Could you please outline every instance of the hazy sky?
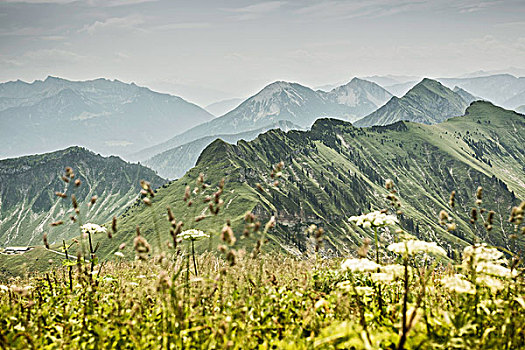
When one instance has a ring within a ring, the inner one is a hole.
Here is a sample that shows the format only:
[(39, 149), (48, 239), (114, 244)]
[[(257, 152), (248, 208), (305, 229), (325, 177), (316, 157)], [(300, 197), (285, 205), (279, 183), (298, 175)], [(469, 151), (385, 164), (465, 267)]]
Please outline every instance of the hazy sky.
[(77, 80), (105, 77), (148, 86), (154, 89), (170, 92), (202, 105), (225, 98), (249, 96), (268, 83), (277, 80), (295, 81), (312, 87), (330, 83), (344, 82), (355, 76), (394, 74), (437, 77), (459, 75), (478, 70), (498, 70), (513, 67), (525, 70), (525, 1), (422, 0), (314, 1), (309, 0), (279, 1), (234, 0), (230, 1), (118, 0), (71, 1), (67, 0), (0, 0), (0, 81), (21, 79), (29, 82), (50, 75)]

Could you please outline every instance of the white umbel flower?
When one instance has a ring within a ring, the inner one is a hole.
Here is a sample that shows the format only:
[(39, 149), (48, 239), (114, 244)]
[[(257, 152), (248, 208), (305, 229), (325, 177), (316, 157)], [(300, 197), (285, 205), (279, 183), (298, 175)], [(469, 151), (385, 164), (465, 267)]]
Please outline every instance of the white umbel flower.
[(357, 216), (351, 216), (349, 219), (350, 222), (354, 222), (357, 226), (361, 226), (364, 228), (376, 227), (393, 226), (398, 223), (398, 219), (392, 215), (388, 215), (379, 211), (370, 212), (370, 213)]
[(185, 240), (192, 240), (194, 241), (202, 239), (207, 238), (210, 236), (202, 231), (194, 229), (184, 231), (178, 235), (180, 237)]
[(410, 256), (414, 255), (418, 253), (428, 253), (430, 254), (446, 256), (446, 251), (442, 248), (438, 246), (435, 242), (428, 242), (417, 240), (410, 240), (391, 244), (386, 248), (395, 253), (402, 255), (406, 254)]
[(475, 287), (472, 283), (465, 279), (465, 276), (458, 274), (453, 275), (455, 276), (450, 276), (444, 277), (441, 281), (444, 287), (451, 291), (461, 294), (475, 294), (476, 292)]
[(96, 224), (90, 223), (85, 223), (81, 228), (83, 234), (86, 235), (89, 233), (94, 234), (102, 233), (106, 233), (107, 232), (106, 228), (100, 226)]
[(341, 264), (341, 268), (343, 271), (360, 272), (364, 272), (375, 271), (382, 266), (370, 260), (363, 258), (360, 259), (347, 259)]

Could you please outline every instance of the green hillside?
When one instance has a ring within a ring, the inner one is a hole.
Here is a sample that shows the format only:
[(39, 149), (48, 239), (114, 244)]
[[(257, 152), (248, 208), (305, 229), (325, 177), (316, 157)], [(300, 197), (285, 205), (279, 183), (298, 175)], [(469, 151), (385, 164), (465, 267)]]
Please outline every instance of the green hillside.
[[(103, 157), (80, 147), (72, 147), (67, 149), (45, 154), (0, 160), (0, 246), (27, 245), (42, 245), (42, 234), (47, 231), (49, 243), (60, 242), (63, 238), (67, 239), (78, 235), (78, 223), (74, 223), (69, 219), (73, 212), (70, 194), (75, 194), (81, 212), (80, 219), (84, 222), (106, 222), (116, 215), (120, 215), (126, 207), (135, 200), (140, 189), (139, 180), (144, 179), (150, 181), (156, 188), (165, 182), (151, 170), (141, 165), (127, 163), (117, 157)], [(61, 178), (68, 166), (73, 168), (75, 177), (66, 184)], [(50, 223), (63, 220), (65, 224), (55, 227), (50, 227)], [(63, 199), (56, 196), (55, 192), (65, 193), (68, 198)], [(94, 205), (88, 206), (93, 196), (99, 197)], [(81, 183), (77, 188), (74, 183), (78, 179)]]
[[(451, 253), (462, 245), (479, 239), (514, 251), (517, 243), (509, 239), (510, 226), (507, 221), (510, 208), (525, 197), (525, 156), (522, 151), (525, 147), (525, 116), (496, 107), (487, 102), (475, 102), (467, 109), (466, 114), (436, 125), (424, 125), (402, 121), (385, 127), (357, 128), (342, 120), (319, 119), (308, 132), (271, 130), (250, 142), (242, 141), (233, 146), (217, 139), (202, 153), (196, 166), (180, 179), (158, 190), (150, 208), (138, 202), (119, 219), (119, 231), (112, 243), (105, 240), (101, 247), (101, 255), (110, 255), (121, 242), (127, 243), (130, 249), (136, 225), (140, 225), (142, 233), (155, 244), (169, 239), (166, 206), (173, 208), (177, 220), (182, 220), (185, 228), (198, 228), (217, 235), (228, 217), (240, 239), (244, 213), (251, 211), (263, 217), (276, 216), (278, 225), (269, 237), (272, 247), (297, 254), (305, 252), (310, 244), (303, 230), (311, 224), (323, 226), (327, 233), (323, 255), (346, 254), (355, 249), (366, 233), (348, 223), (349, 216), (388, 206), (383, 185), (386, 179), (392, 178), (397, 185), (404, 212), (401, 221), (403, 227), (420, 238), (437, 242)], [(473, 228), (469, 223), (469, 214), (475, 200), (475, 192), (478, 186), (484, 187), (483, 207), (495, 211), (494, 228), (487, 236), (480, 222)], [(217, 190), (217, 185), (223, 176), (226, 180), (221, 213), (195, 223), (196, 216), (209, 215), (204, 198)], [(457, 193), (455, 210), (450, 213), (459, 227), (455, 232), (447, 232), (437, 224), (439, 210), (448, 210), (449, 195), (454, 189)], [(211, 186), (195, 195), (190, 208), (183, 199), (186, 186), (193, 188), (199, 173), (205, 174), (205, 181)], [(286, 164), (279, 187), (269, 186), (272, 180), (269, 176), (272, 165), (282, 160)], [(263, 184), (264, 194), (257, 190), (257, 183)], [(162, 238), (153, 233), (156, 224)]]

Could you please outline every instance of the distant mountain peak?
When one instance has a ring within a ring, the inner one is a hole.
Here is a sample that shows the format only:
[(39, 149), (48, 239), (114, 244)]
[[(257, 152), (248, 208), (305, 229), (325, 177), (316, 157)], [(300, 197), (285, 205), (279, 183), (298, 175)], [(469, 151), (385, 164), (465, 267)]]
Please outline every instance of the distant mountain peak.
[(427, 124), (432, 124), (439, 123), (451, 117), (462, 115), (469, 102), (461, 95), (452, 91), (437, 81), (429, 78), (424, 78), (404, 95), (402, 98), (393, 98), (385, 105), (369, 115), (359, 120), (354, 124), (357, 126), (364, 126), (385, 125), (394, 123), (401, 120), (404, 120)]

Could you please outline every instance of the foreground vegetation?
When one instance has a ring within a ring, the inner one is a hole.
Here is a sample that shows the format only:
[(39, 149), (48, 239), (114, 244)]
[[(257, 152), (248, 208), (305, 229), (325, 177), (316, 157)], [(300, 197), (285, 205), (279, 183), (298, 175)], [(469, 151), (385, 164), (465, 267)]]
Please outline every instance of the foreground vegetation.
[[(74, 266), (71, 286), (66, 268), (35, 278), (14, 280), (0, 291), (0, 345), (10, 348), (230, 348), (277, 348), (281, 349), (322, 348), (369, 349), (388, 348), (451, 349), (516, 349), (525, 347), (525, 308), (522, 277), (503, 278), (490, 276), (494, 279), (488, 286), (478, 279), (475, 283), (446, 281), (455, 278), (452, 265), (435, 272), (426, 268), (410, 269), (406, 277), (403, 272), (380, 275), (374, 272), (352, 270), (342, 270), (339, 261), (299, 261), (279, 256), (265, 256), (255, 259), (248, 256), (238, 259), (234, 267), (212, 254), (203, 254), (196, 259), (200, 270), (198, 276), (192, 272), (193, 268), (183, 256), (136, 262), (113, 262), (101, 265), (91, 274), (87, 265)], [(402, 336), (405, 343), (400, 347)]]
[[(354, 259), (321, 258), (324, 230), (313, 225), (305, 232), (310, 238), (312, 253), (309, 259), (263, 253), (267, 235), (276, 226), (274, 217), (262, 224), (250, 211), (245, 215), (243, 237), (252, 236), (253, 249), (235, 245), (238, 237), (227, 222), (221, 231), (217, 253), (196, 254), (195, 245), (197, 240), (213, 242), (213, 237), (200, 230), (183, 230), (169, 209), (167, 216), (171, 226), (171, 242), (150, 244), (137, 227), (133, 245), (135, 261), (126, 260), (124, 244), (115, 252), (113, 261), (100, 262), (96, 254), (101, 238), (111, 239), (117, 231), (116, 219), (105, 228), (94, 224), (80, 224), (81, 236), (75, 241), (76, 259), (70, 256), (75, 249), (63, 243), (64, 260), (62, 267), (43, 274), (13, 278), (0, 286), (0, 345), (5, 348), (167, 348), (213, 348), (338, 349), (516, 349), (525, 347), (525, 283), (519, 255), (478, 243), (466, 246), (461, 254), (454, 257), (434, 242), (422, 241), (400, 229), (401, 206), (392, 181), (388, 180), (385, 185), (392, 209), (351, 217), (350, 223), (372, 232), (373, 241), (365, 237)], [(496, 213), (482, 209), (482, 188), (478, 188), (476, 206), (471, 213), (472, 224), (482, 221), (489, 232)], [(524, 203), (512, 209), (513, 240), (524, 234), (523, 219), (525, 208)], [(209, 202), (209, 210), (216, 214), (224, 203), (221, 198), (224, 185), (223, 180)], [(458, 229), (446, 210), (439, 213), (439, 224), (451, 231)], [(143, 202), (150, 207), (155, 193), (147, 182), (143, 182)], [(271, 178), (279, 179), (283, 165), (279, 163), (272, 171)], [(450, 196), (449, 205), (454, 207), (455, 193)], [(201, 175), (196, 184), (206, 187)], [(191, 194), (187, 190), (186, 202), (191, 203)], [(45, 235), (44, 244), (49, 246)]]

